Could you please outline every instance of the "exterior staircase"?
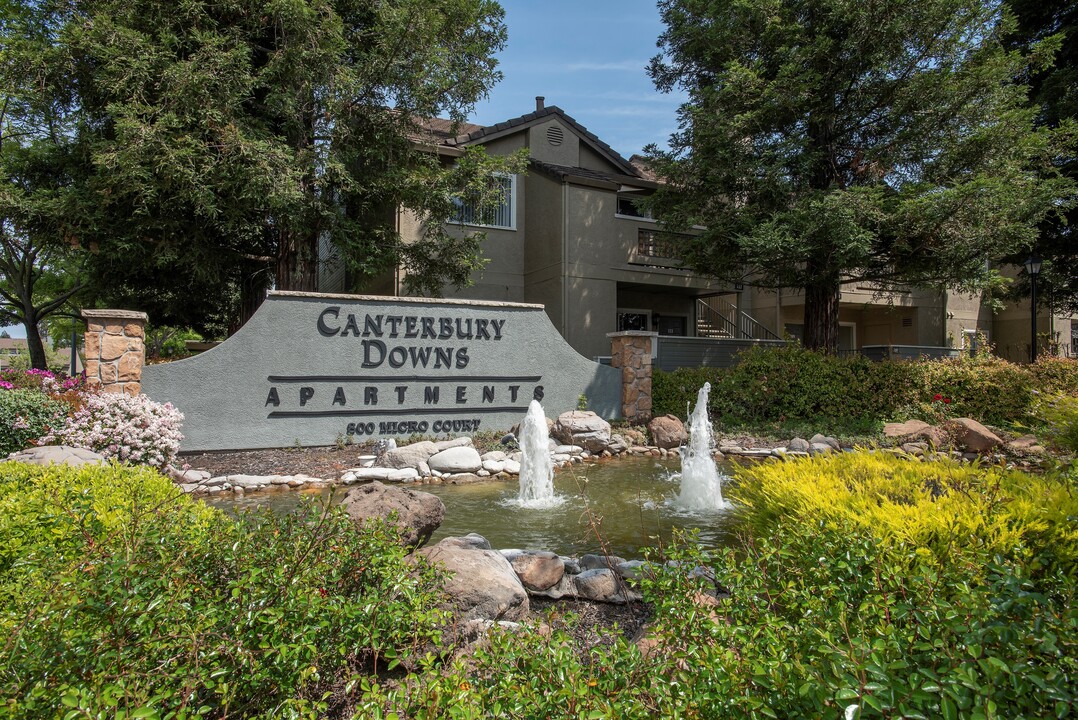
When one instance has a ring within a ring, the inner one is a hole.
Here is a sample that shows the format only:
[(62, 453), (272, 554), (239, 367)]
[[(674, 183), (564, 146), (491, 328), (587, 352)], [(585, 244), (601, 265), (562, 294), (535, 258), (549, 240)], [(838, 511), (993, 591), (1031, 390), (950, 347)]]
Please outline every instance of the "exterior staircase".
[(750, 316), (719, 296), (697, 299), (697, 337), (719, 339), (781, 340), (781, 338)]

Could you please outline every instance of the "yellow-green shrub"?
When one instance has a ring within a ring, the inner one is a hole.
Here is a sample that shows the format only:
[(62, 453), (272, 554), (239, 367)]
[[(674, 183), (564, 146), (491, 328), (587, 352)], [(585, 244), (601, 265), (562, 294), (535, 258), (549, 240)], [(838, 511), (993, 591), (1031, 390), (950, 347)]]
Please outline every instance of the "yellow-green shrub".
[(21, 589), (27, 580), (43, 581), (37, 571), (38, 565), (72, 553), (77, 548), (129, 541), (149, 523), (167, 527), (192, 543), (209, 543), (208, 529), (218, 523), (218, 512), (186, 496), (169, 480), (154, 469), (88, 465), (77, 468), (57, 465), (41, 466), (12, 462), (0, 463), (0, 606)]
[(1073, 568), (1078, 558), (1078, 528), (1071, 519), (1078, 514), (1078, 497), (1064, 482), (1007, 469), (946, 461), (922, 463), (880, 452), (854, 452), (781, 463), (764, 463), (737, 469), (738, 482), (730, 493), (743, 508), (751, 526), (766, 534), (777, 524), (792, 522), (864, 531), (883, 540), (895, 541), (941, 554), (967, 547), (1014, 557), (1041, 555), (1057, 558), (1052, 563)]
[(232, 519), (182, 495), (167, 480), (151, 470), (122, 467), (44, 468), (0, 463), (0, 716), (26, 718), (87, 717), (323, 717), (341, 714), (342, 690), (362, 674), (393, 666), (399, 659), (437, 639), (445, 615), (438, 609), (440, 576), (426, 563), (407, 561), (398, 534), (384, 524), (368, 523), (359, 531), (339, 507), (323, 508), (308, 502), (292, 514), (253, 513)]

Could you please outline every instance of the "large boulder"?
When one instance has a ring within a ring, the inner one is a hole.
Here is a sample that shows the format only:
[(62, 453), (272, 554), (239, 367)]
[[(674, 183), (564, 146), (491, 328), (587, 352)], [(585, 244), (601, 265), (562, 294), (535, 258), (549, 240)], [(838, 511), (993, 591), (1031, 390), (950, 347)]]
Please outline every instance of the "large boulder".
[(1002, 445), (1003, 441), (996, 435), (982, 424), (969, 418), (959, 418), (948, 421), (943, 428), (955, 441), (957, 445), (970, 452), (983, 453), (994, 449)]
[(600, 453), (608, 447), (611, 441), (611, 427), (609, 423), (591, 411), (571, 411), (559, 415), (550, 432), (559, 443), (580, 446), (594, 454)]
[(483, 468), (483, 462), (477, 450), (470, 446), (456, 446), (441, 451), (429, 457), (427, 463), (430, 469), (442, 473), (473, 473)]
[(388, 518), (392, 513), (396, 513), (396, 524), (402, 529), (402, 540), (408, 547), (417, 547), (425, 544), (444, 519), (445, 506), (437, 496), (427, 493), (399, 487), (385, 485), (377, 481), (350, 489), (341, 504), (350, 518), (359, 526), (370, 518)]
[(912, 419), (902, 423), (887, 423), (884, 427), (884, 437), (897, 439), (904, 443), (923, 440), (936, 447), (940, 447), (944, 445), (945, 438), (941, 430), (921, 420)]
[(530, 608), (527, 592), (507, 559), (497, 551), (486, 549), (470, 538), (446, 538), (434, 546), (421, 549), (418, 553), (433, 563), (441, 565), (451, 573), (444, 588), (451, 599), (452, 604), (462, 620), (474, 619), (520, 621), (528, 616)]
[(42, 446), (29, 448), (12, 453), (8, 456), (9, 460), (31, 464), (41, 465), (60, 464), (75, 466), (86, 465), (103, 465), (108, 463), (103, 456), (88, 449), (62, 445), (56, 446)]
[(435, 442), (427, 441), (422, 441), (413, 444), (389, 450), (378, 458), (376, 462), (378, 466), (398, 469), (405, 468), (417, 468), (421, 463), (425, 462), (440, 449)]
[(688, 441), (688, 434), (684, 425), (680, 419), (673, 415), (668, 414), (663, 416), (653, 418), (648, 424), (648, 430), (653, 442), (657, 447), (665, 449), (676, 448)]

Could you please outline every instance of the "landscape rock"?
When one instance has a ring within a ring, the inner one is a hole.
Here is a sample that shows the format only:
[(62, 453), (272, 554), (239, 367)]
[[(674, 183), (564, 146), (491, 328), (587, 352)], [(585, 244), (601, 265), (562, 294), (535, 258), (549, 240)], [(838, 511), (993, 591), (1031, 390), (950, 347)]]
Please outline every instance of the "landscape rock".
[(421, 441), (410, 445), (396, 448), (388, 451), (377, 459), (376, 465), (382, 467), (396, 468), (417, 467), (420, 463), (425, 462), (433, 455), (440, 451), (435, 443), (430, 441)]
[(510, 559), (510, 563), (524, 587), (530, 591), (545, 591), (557, 585), (562, 579), (565, 574), (565, 563), (559, 556), (552, 552), (544, 551), (524, 551)]
[(461, 437), (453, 438), (448, 440), (438, 441), (434, 443), (437, 452), (439, 452), (453, 448), (460, 447), (475, 447), (470, 436), (463, 436)]
[(612, 569), (627, 561), (623, 558), (611, 555), (607, 556), (588, 553), (582, 556), (579, 560), (579, 567), (584, 571), (596, 569)]
[(387, 518), (392, 512), (397, 514), (397, 524), (402, 530), (402, 540), (406, 546), (417, 547), (425, 544), (444, 519), (445, 507), (440, 499), (432, 494), (383, 484), (377, 481), (351, 489), (341, 503), (348, 516), (359, 525), (371, 518)]
[(449, 547), (457, 547), (461, 548), (489, 550), (492, 548), (488, 540), (478, 533), (469, 533), (468, 535), (462, 536), (455, 536), (444, 538), (439, 544)]
[(959, 446), (971, 452), (982, 453), (997, 448), (1003, 444), (1002, 440), (985, 426), (976, 421), (969, 418), (959, 418), (948, 421), (944, 426), (944, 430), (951, 435)]
[(615, 572), (608, 568), (587, 570), (573, 577), (573, 585), (579, 598), (600, 602), (624, 602), (624, 598), (621, 593), (618, 578)]
[(884, 427), (884, 437), (898, 439), (902, 442), (924, 441), (935, 447), (941, 447), (945, 445), (946, 438), (944, 432), (938, 428), (920, 420), (910, 420), (903, 423), (887, 423)]
[(688, 441), (688, 433), (682, 421), (674, 415), (668, 414), (651, 419), (648, 425), (648, 431), (655, 446), (661, 449), (677, 448)]
[(271, 483), (271, 476), (260, 476), (252, 475), (237, 474), (227, 476), (227, 480), (235, 487), (247, 489), (255, 489), (267, 486)]
[(519, 621), (526, 619), (530, 610), (528, 594), (508, 560), (498, 552), (455, 542), (465, 538), (446, 538), (434, 546), (417, 551), (431, 562), (443, 565), (451, 574), (444, 587), (453, 605), (463, 620), (477, 619)]
[(474, 447), (468, 446), (454, 446), (438, 452), (427, 459), (428, 466), (433, 470), (445, 473), (473, 473), (482, 468), (483, 464), (481, 457)]
[(592, 411), (569, 411), (560, 415), (554, 424), (550, 434), (561, 443), (580, 446), (594, 453), (601, 452), (609, 446), (611, 439), (611, 425)]
[(103, 465), (107, 463), (103, 456), (88, 449), (62, 445), (42, 446), (29, 448), (12, 453), (8, 456), (9, 460), (37, 465), (61, 464), (74, 466), (89, 465)]
[(450, 474), (443, 474), (442, 477), (443, 482), (447, 484), (456, 485), (470, 484), (482, 481), (482, 477), (475, 473), (454, 473)]
[(810, 444), (825, 444), (835, 451), (841, 451), (841, 446), (835, 438), (829, 436), (825, 436), (821, 434), (817, 434), (808, 440)]
[(806, 440), (802, 438), (792, 438), (787, 445), (787, 450), (790, 452), (809, 452), (811, 448), (811, 444)]
[(1033, 435), (1025, 435), (1012, 440), (1006, 443), (1006, 447), (1012, 451), (1027, 452), (1031, 451), (1031, 449), (1039, 444), (1037, 438)]

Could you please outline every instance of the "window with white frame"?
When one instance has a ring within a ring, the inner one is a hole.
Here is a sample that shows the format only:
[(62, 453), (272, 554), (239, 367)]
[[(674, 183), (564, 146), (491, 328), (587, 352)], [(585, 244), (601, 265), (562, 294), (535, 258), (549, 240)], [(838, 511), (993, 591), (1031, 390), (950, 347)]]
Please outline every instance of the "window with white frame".
[(458, 210), (453, 222), (476, 226), (511, 229), (515, 229), (516, 175), (495, 175), (490, 180), (492, 192), (488, 195), (488, 202), (481, 204), (457, 200)]
[(652, 214), (641, 206), (642, 196), (638, 193), (633, 193), (619, 192), (617, 196), (616, 216), (621, 216), (647, 220), (653, 219)]

